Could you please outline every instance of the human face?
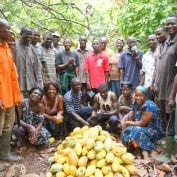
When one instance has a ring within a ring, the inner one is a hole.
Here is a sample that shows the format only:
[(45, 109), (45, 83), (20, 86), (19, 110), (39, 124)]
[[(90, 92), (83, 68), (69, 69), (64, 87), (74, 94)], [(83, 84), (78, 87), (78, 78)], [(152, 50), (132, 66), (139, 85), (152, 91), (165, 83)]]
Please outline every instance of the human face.
[(22, 36), (22, 41), (27, 44), (31, 42), (32, 34), (32, 32), (31, 31), (27, 31), (23, 33)]
[(127, 40), (127, 44), (130, 50), (133, 46), (135, 46), (137, 42), (135, 38), (132, 37)]
[(70, 51), (71, 47), (71, 45), (72, 45), (70, 41), (65, 41), (64, 44), (65, 51)]
[(99, 92), (101, 96), (105, 101), (108, 95), (108, 90), (106, 89), (100, 89)]
[(100, 42), (100, 48), (101, 50), (105, 50), (108, 42), (107, 39), (101, 39)]
[(85, 36), (81, 36), (79, 40), (80, 46), (81, 49), (85, 49), (86, 48), (87, 38)]
[(153, 50), (156, 48), (157, 44), (157, 40), (156, 35), (152, 34), (154, 35), (150, 35), (148, 38), (149, 44), (150, 49)]
[(49, 37), (46, 37), (44, 41), (44, 45), (48, 48), (51, 47), (53, 39), (54, 38), (47, 36)]
[(4, 23), (4, 25), (3, 23), (0, 27), (0, 38), (2, 41), (6, 41), (6, 42), (10, 40), (11, 36), (10, 27), (9, 25)]
[(57, 46), (60, 40), (60, 37), (53, 35), (53, 43), (54, 47), (56, 44)]
[(42, 94), (40, 90), (36, 89), (35, 90), (34, 89), (32, 93), (31, 93), (29, 98), (33, 101), (35, 102), (39, 102), (41, 100)]
[(77, 93), (78, 92), (81, 90), (81, 85), (80, 81), (75, 81), (72, 86), (72, 90)]
[(31, 43), (35, 45), (36, 43), (40, 42), (40, 32), (35, 32), (32, 34)]
[(57, 93), (57, 92), (56, 88), (52, 85), (49, 85), (47, 92), (48, 97), (52, 97), (50, 98), (56, 97)]
[(125, 98), (129, 98), (131, 95), (132, 91), (127, 85), (123, 85), (121, 91), (122, 89), (122, 93)]
[(123, 49), (124, 44), (122, 40), (117, 40), (116, 42), (116, 46), (118, 50), (118, 51), (122, 51)]
[(135, 89), (134, 99), (136, 103), (138, 106), (138, 107), (142, 106), (145, 102), (146, 101), (146, 97), (143, 92), (136, 90)]
[(168, 17), (166, 21), (165, 27), (167, 32), (170, 34), (168, 35), (175, 35), (177, 32), (177, 18), (175, 17)]
[(97, 40), (93, 40), (92, 45), (94, 52), (99, 52), (99, 41)]
[(157, 32), (155, 33), (158, 41), (160, 44), (165, 42), (165, 41), (167, 37), (167, 35), (163, 28), (159, 28), (155, 31)]

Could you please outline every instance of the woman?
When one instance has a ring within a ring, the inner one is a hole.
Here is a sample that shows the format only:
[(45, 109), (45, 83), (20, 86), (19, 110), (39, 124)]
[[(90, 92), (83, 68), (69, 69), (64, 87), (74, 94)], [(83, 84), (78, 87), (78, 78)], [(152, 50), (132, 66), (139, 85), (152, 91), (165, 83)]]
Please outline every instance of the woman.
[(155, 144), (154, 144), (157, 140), (161, 139), (164, 135), (164, 132), (162, 126), (162, 121), (160, 117), (159, 111), (157, 107), (153, 101), (149, 100), (148, 99), (148, 91), (145, 87), (141, 86), (139, 86), (135, 89), (134, 102), (132, 108), (134, 109), (128, 115), (129, 119), (123, 121), (123, 127), (125, 128), (123, 131), (122, 140), (124, 144), (129, 146), (133, 145), (134, 147), (138, 147), (145, 150), (152, 150), (156, 149)]
[(50, 134), (43, 126), (44, 117), (43, 114), (43, 107), (41, 103), (41, 98), (42, 100), (43, 93), (41, 89), (37, 87), (33, 87), (29, 92), (29, 97), (28, 99), (24, 99), (22, 103), (19, 107), (20, 124), (21, 126), (19, 127), (15, 126), (13, 131), (15, 135), (18, 139), (18, 145), (23, 145), (25, 140), (29, 141), (31, 144), (38, 145), (49, 145), (49, 140)]
[(48, 81), (44, 86), (44, 92), (45, 94), (42, 99), (42, 105), (43, 103), (45, 122), (45, 126), (52, 136), (57, 138), (61, 136), (65, 135), (66, 127), (64, 130), (63, 118), (63, 114), (64, 104), (63, 97), (60, 95), (58, 95), (59, 91), (59, 87), (57, 83), (53, 81)]

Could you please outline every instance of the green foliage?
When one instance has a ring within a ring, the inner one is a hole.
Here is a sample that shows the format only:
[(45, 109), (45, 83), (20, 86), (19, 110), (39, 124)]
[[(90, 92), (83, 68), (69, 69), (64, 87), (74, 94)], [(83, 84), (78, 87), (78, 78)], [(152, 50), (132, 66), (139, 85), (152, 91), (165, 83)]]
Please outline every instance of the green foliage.
[(155, 29), (160, 25), (164, 23), (166, 18), (170, 14), (177, 14), (177, 6), (175, 0), (129, 0), (129, 2), (121, 5), (117, 1), (113, 0), (99, 0), (95, 1), (89, 0), (2, 0), (0, 7), (0, 17), (6, 18), (12, 23), (14, 31), (19, 32), (19, 28), (24, 25), (27, 25), (31, 27), (39, 27), (44, 31), (49, 30), (53, 31), (57, 31), (63, 36), (71, 36), (76, 39), (77, 39), (80, 34), (87, 34), (90, 38), (95, 37), (99, 37), (105, 35), (109, 37), (113, 47), (116, 37), (121, 36), (125, 38), (125, 40), (128, 36), (132, 35), (138, 38), (142, 47), (145, 48), (146, 44), (146, 40), (148, 35), (154, 33)]

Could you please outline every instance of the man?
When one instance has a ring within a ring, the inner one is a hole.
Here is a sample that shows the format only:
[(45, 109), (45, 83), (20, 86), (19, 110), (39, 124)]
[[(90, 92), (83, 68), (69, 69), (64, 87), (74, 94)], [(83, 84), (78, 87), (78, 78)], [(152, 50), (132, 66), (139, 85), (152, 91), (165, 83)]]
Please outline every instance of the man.
[[(19, 157), (14, 156), (10, 153), (10, 149), (11, 131), (14, 123), (15, 117), (15, 105), (16, 105), (21, 102), (21, 98), (20, 91), (18, 83), (16, 68), (15, 67), (12, 53), (11, 49), (8, 47), (7, 43), (10, 39), (10, 27), (7, 21), (3, 19), (0, 19), (0, 72), (0, 160), (11, 161), (18, 161), (22, 159)], [(0, 165), (0, 171), (4, 168), (1, 162)]]
[(88, 125), (87, 121), (88, 117), (90, 117), (92, 110), (92, 108), (90, 107), (83, 107), (82, 104), (82, 98), (81, 83), (79, 79), (77, 78), (73, 78), (71, 81), (71, 90), (68, 91), (64, 96), (64, 100), (66, 109), (66, 113), (67, 113), (69, 119), (69, 123), (71, 127), (71, 132), (75, 127), (83, 125)]
[(32, 87), (36, 86), (43, 87), (43, 83), (41, 69), (41, 64), (34, 49), (30, 43), (31, 42), (32, 30), (27, 27), (23, 27), (20, 34), (21, 36), (21, 38), (17, 43), (14, 50), (15, 63), (17, 68), (18, 74), (18, 78), (21, 92), (24, 98), (28, 97), (29, 91)]
[(44, 33), (43, 37), (43, 41), (44, 41), (42, 45), (41, 52), (41, 56), (42, 68), (43, 80), (45, 84), (48, 81), (57, 81), (57, 78), (55, 64), (55, 60), (57, 53), (56, 49), (52, 46), (53, 37), (51, 32), (48, 32)]
[(148, 36), (148, 40), (150, 49), (143, 55), (142, 62), (142, 73), (143, 77), (142, 75), (141, 85), (142, 85), (146, 88), (150, 89), (152, 83), (154, 68), (155, 70), (154, 64), (155, 66), (155, 62), (158, 58), (157, 43), (157, 39), (155, 34), (152, 34)]
[(71, 48), (72, 42), (71, 38), (65, 38), (63, 44), (65, 49), (64, 51), (57, 54), (55, 63), (57, 72), (59, 77), (60, 82), (62, 90), (62, 95), (64, 95), (69, 89), (70, 91), (71, 85), (71, 80), (77, 76), (79, 76), (79, 59), (77, 54), (76, 53), (76, 52), (71, 51)]
[[(174, 80), (175, 76), (177, 73), (177, 16), (168, 16), (166, 20), (165, 27), (168, 34), (169, 35), (164, 45), (163, 52), (162, 50), (161, 56), (159, 70), (159, 94), (160, 106), (161, 114), (163, 119), (169, 135), (173, 135), (174, 133), (174, 116), (171, 112), (170, 115), (167, 109), (166, 110), (170, 93)], [(171, 121), (169, 122), (168, 122), (170, 117), (171, 117)], [(168, 123), (168, 128), (167, 126)]]
[(118, 66), (119, 67), (121, 71), (122, 81), (126, 81), (130, 82), (133, 86), (133, 88), (136, 88), (140, 83), (140, 71), (142, 67), (142, 62), (143, 52), (136, 47), (137, 41), (135, 37), (130, 36), (127, 41), (128, 49), (123, 52), (120, 58)]
[(89, 97), (86, 92), (88, 91), (87, 79), (87, 75), (85, 70), (84, 69), (84, 64), (86, 57), (91, 51), (92, 50), (87, 47), (87, 37), (85, 35), (81, 35), (79, 39), (79, 44), (80, 44), (78, 48), (76, 50), (77, 56), (78, 54), (80, 66), (79, 67), (79, 78), (81, 82), (82, 86), (82, 90), (84, 102), (84, 105), (88, 105), (88, 99), (89, 101), (88, 97)]
[(59, 41), (60, 43), (60, 35), (59, 34), (55, 32), (55, 33), (52, 34), (53, 38), (53, 47), (56, 49), (57, 53), (65, 51), (64, 50), (63, 46), (60, 46)]
[(40, 46), (41, 38), (41, 34), (39, 29), (38, 28), (34, 28), (33, 30), (32, 28), (32, 32), (31, 43), (34, 48), (35, 51), (40, 61), (41, 61), (41, 44)]
[(95, 95), (94, 100), (93, 110), (90, 121), (100, 125), (105, 129), (107, 129), (111, 132), (116, 133), (118, 133), (119, 113), (119, 108), (117, 98), (114, 92), (110, 91), (109, 90), (107, 84), (100, 84), (98, 88), (98, 93)]
[(100, 44), (98, 39), (93, 39), (92, 43), (93, 51), (93, 52), (89, 54), (86, 58), (84, 66), (84, 68), (86, 71), (88, 75), (88, 80), (87, 82), (91, 87), (93, 91), (97, 92), (97, 90), (100, 84), (102, 83), (106, 83), (108, 82), (109, 68), (108, 57), (99, 50), (99, 44)]

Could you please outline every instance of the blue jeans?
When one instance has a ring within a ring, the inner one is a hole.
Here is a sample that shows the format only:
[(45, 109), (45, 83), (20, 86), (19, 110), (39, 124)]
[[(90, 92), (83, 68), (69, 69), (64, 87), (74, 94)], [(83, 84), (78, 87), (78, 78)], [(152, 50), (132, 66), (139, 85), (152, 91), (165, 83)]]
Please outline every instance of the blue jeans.
[(110, 80), (109, 83), (109, 89), (114, 92), (117, 96), (117, 99), (120, 95), (120, 80)]

